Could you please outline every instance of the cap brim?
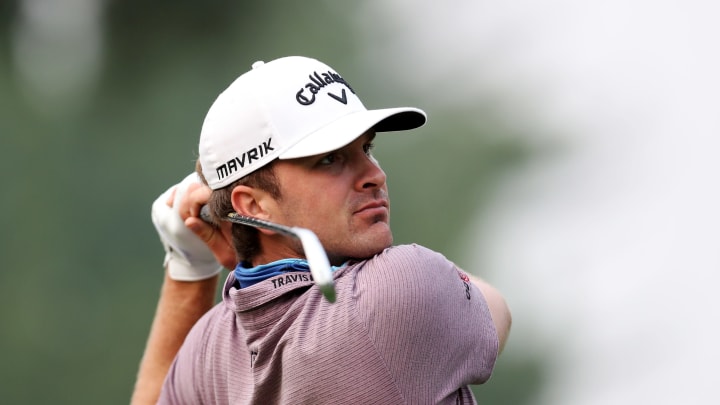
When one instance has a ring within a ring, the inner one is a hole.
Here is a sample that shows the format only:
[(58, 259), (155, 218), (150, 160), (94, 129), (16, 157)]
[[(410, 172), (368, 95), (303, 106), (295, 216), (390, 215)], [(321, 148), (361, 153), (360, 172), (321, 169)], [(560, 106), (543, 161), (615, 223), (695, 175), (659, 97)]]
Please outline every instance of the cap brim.
[(364, 133), (372, 128), (377, 132), (384, 132), (408, 130), (417, 128), (425, 124), (427, 117), (423, 110), (410, 107), (401, 107), (375, 110), (358, 111), (347, 115), (310, 134), (278, 156), (279, 159), (290, 159), (311, 156), (329, 152), (340, 148), (350, 143)]

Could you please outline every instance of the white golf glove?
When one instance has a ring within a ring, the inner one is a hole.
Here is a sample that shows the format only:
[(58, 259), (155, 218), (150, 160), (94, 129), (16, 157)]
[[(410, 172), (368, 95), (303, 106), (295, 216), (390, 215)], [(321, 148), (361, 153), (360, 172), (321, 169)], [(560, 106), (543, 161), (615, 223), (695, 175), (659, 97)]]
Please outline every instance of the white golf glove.
[[(220, 272), (223, 268), (216, 260), (213, 254), (206, 244), (189, 229), (185, 225), (179, 213), (179, 203), (190, 184), (201, 182), (196, 173), (192, 173), (175, 186), (171, 187), (153, 202), (151, 214), (153, 223), (166, 252), (164, 263), (168, 270), (169, 277), (175, 280), (186, 281), (196, 281), (209, 278)], [(174, 187), (176, 189), (172, 208), (167, 205), (168, 198)]]

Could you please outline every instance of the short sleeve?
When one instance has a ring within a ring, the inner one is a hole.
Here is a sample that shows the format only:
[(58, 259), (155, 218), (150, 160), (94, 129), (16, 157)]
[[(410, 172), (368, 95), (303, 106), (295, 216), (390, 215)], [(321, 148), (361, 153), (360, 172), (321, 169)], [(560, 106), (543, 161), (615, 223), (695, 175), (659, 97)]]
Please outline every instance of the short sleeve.
[(158, 404), (162, 405), (201, 403), (200, 393), (196, 390), (202, 386), (202, 375), (199, 371), (203, 370), (205, 340), (209, 324), (215, 309), (207, 313), (193, 326), (170, 367), (162, 388)]
[(355, 292), (358, 313), (367, 327), (370, 336), (410, 403), (425, 402), (443, 403), (465, 385), (483, 383), (490, 377), (498, 352), (498, 339), (488, 306), (482, 294), (456, 265), (440, 254), (418, 245), (405, 245), (388, 249), (364, 265), (357, 273)]

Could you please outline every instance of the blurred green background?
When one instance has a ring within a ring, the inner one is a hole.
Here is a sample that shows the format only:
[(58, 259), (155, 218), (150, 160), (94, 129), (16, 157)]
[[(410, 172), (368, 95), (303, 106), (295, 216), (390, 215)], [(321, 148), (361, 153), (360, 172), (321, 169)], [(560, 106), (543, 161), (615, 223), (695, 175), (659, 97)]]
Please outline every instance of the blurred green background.
[[(1, 201), (0, 286), (0, 402), (6, 404), (116, 404), (128, 403), (162, 279), (162, 249), (150, 221), (150, 204), (158, 194), (192, 170), (199, 131), (204, 115), (217, 94), (255, 61), (296, 54), (311, 56), (327, 62), (349, 80), (369, 108), (412, 104), (429, 112), (429, 124), (416, 132), (378, 138), (376, 153), (388, 175), (393, 206), (393, 226), (397, 243), (417, 242), (442, 252), (468, 270), (493, 279), (464, 261), (468, 219), (479, 212), (505, 173), (533, 157), (533, 152), (493, 111), (492, 99), (463, 111), (451, 110), (435, 100), (437, 90), (412, 81), (412, 66), (405, 66), (401, 54), (394, 61), (372, 60), (366, 54), (375, 45), (359, 34), (354, 19), (359, 4), (347, 0), (294, 2), (89, 0), (59, 2), (55, 6), (38, 2), (3, 1), (0, 5), (0, 164), (4, 177)], [(512, 355), (512, 339), (490, 382), (475, 389), (480, 404), (529, 404), (542, 383), (538, 359)]]

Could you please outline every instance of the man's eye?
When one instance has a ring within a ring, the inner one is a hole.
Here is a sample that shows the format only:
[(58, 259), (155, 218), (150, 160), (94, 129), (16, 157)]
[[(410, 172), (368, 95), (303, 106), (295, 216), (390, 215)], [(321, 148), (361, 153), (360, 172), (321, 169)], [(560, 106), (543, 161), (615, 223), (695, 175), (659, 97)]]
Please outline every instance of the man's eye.
[(375, 145), (372, 143), (367, 143), (369, 144), (365, 144), (363, 148), (366, 155), (371, 155), (372, 149), (373, 149)]
[(333, 164), (336, 160), (336, 155), (334, 154), (329, 154), (321, 159), (318, 163), (318, 164), (323, 165), (328, 165)]

